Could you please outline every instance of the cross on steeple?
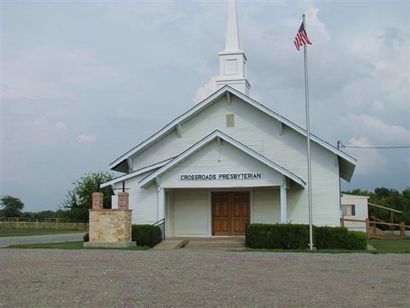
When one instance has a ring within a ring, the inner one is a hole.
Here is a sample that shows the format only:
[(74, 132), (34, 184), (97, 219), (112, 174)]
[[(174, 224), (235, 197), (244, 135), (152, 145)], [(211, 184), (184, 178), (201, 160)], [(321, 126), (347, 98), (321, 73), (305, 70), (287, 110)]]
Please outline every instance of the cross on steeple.
[(228, 8), (227, 29), (226, 34), (225, 49), (219, 53), (220, 63), (220, 74), (217, 80), (217, 84), (221, 86), (228, 85), (249, 96), (250, 89), (250, 85), (246, 78), (246, 63), (247, 59), (245, 54), (240, 48), (237, 14), (236, 0), (228, 0)]

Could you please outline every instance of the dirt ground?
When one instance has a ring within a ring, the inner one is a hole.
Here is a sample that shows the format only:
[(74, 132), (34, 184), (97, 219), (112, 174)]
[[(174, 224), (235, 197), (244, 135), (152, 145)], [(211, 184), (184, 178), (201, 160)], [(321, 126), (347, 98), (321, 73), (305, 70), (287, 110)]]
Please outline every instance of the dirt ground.
[(307, 307), (410, 307), (410, 254), (326, 254), (202, 251), (192, 251), (185, 249), (170, 251), (49, 250), (0, 249), (0, 307), (96, 307), (173, 306), (196, 307), (200, 306), (237, 307), (285, 307), (290, 306)]

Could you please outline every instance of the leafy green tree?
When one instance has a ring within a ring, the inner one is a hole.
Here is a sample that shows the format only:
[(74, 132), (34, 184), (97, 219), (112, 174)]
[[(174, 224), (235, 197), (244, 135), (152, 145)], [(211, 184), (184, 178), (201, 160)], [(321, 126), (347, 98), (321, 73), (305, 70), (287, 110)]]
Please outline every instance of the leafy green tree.
[(48, 210), (36, 212), (23, 212), (21, 217), (27, 218), (28, 219), (32, 221), (39, 220), (43, 220), (51, 218), (56, 219), (56, 218), (60, 219), (64, 219), (64, 221), (68, 220), (68, 211), (65, 211), (61, 209), (60, 209), (56, 211)]
[(24, 203), (18, 198), (9, 195), (5, 195), (0, 199), (0, 203), (2, 207), (2, 209), (0, 212), (0, 216), (9, 217), (19, 217), (22, 215), (22, 211), (24, 207)]
[(62, 206), (68, 210), (67, 215), (71, 221), (88, 222), (89, 214), (89, 209), (91, 209), (92, 203), (92, 192), (103, 192), (103, 204), (104, 208), (111, 208), (111, 189), (101, 189), (99, 185), (112, 179), (112, 175), (110, 173), (98, 172), (93, 172), (85, 175), (73, 183), (75, 189), (68, 191), (68, 192)]
[[(394, 189), (390, 189), (383, 187), (379, 187), (374, 190), (374, 192), (370, 192), (365, 190), (355, 189), (351, 191), (346, 193), (350, 194), (359, 195), (364, 195), (369, 196), (369, 202), (387, 207), (401, 211), (402, 211), (402, 214), (396, 213), (393, 214), (393, 219), (394, 223), (398, 223), (403, 222), (407, 225), (410, 225), (410, 187), (405, 189), (401, 192)], [(375, 217), (387, 221), (391, 221), (391, 212), (387, 210), (382, 209), (375, 207), (369, 206), (369, 217)]]

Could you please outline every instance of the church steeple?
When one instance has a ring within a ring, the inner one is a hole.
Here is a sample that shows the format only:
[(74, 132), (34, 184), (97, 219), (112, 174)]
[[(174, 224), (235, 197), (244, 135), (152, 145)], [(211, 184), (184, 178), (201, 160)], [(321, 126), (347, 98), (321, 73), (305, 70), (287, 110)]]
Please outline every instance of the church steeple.
[(227, 28), (226, 35), (225, 50), (223, 51), (236, 51), (240, 50), (239, 35), (238, 27), (237, 14), (236, 1), (229, 1), (228, 4), (228, 9)]
[(220, 64), (220, 74), (217, 80), (217, 84), (221, 86), (228, 85), (249, 96), (250, 85), (246, 78), (246, 63), (247, 59), (244, 53), (240, 48), (237, 15), (236, 0), (228, 0), (228, 13), (226, 37), (225, 48), (223, 51), (219, 52)]

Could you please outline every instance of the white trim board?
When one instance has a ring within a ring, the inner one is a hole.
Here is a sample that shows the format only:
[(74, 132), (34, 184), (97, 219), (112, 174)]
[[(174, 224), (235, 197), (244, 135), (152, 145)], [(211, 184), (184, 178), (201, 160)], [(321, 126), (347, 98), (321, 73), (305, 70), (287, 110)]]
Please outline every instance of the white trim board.
[(159, 168), (163, 166), (169, 162), (174, 159), (174, 157), (169, 159), (168, 159), (154, 164), (146, 167), (141, 168), (130, 173), (116, 178), (104, 183), (99, 186), (102, 188), (115, 184), (137, 176), (142, 174)]

